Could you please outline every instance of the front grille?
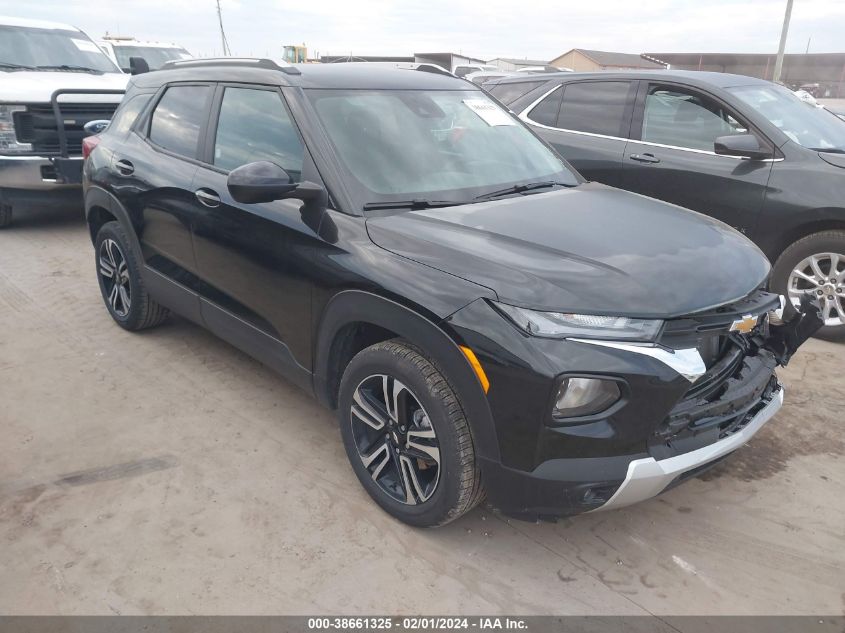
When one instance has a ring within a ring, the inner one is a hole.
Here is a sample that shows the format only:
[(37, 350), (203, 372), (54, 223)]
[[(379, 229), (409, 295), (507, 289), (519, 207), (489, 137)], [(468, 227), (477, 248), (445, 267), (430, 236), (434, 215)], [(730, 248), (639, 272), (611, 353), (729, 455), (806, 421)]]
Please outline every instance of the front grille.
[(732, 324), (748, 314), (761, 315), (779, 305), (777, 296), (763, 291), (757, 291), (745, 299), (708, 311), (667, 321), (659, 343), (674, 349), (697, 348), (704, 362), (707, 371), (690, 385), (681, 399), (654, 432), (648, 448), (655, 459), (661, 459), (694, 450), (719, 440), (743, 427), (770, 398), (779, 387), (774, 372), (777, 363), (773, 354), (760, 346), (761, 336), (765, 336), (768, 328), (765, 318), (760, 320), (760, 325), (748, 335), (730, 331)]
[(110, 119), (117, 107), (118, 103), (59, 103), (61, 118), (57, 120), (52, 105), (46, 104), (28, 105), (26, 111), (15, 113), (15, 127), (17, 140), (22, 143), (31, 143), (35, 154), (59, 154), (61, 150), (59, 131), (59, 124), (63, 125), (66, 134), (68, 155), (81, 155), (82, 138), (89, 135), (84, 131), (84, 125), (90, 121), (100, 119)]

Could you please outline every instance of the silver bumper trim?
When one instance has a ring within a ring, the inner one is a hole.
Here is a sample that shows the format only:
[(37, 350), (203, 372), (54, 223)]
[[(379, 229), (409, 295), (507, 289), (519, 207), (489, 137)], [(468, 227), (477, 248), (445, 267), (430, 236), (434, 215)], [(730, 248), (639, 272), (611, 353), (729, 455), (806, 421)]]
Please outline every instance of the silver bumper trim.
[(638, 459), (629, 463), (626, 477), (619, 489), (604, 505), (591, 511), (598, 511), (622, 507), (636, 503), (658, 495), (678, 476), (701, 465), (708, 463), (737, 449), (751, 439), (777, 412), (783, 404), (784, 392), (782, 387), (765, 406), (742, 429), (719, 441), (691, 452), (658, 461), (653, 458)]
[(666, 365), (693, 383), (707, 371), (705, 364), (698, 350), (694, 348), (675, 350), (646, 343), (627, 343), (594, 339), (569, 338), (570, 341), (621, 350), (646, 356), (656, 359)]

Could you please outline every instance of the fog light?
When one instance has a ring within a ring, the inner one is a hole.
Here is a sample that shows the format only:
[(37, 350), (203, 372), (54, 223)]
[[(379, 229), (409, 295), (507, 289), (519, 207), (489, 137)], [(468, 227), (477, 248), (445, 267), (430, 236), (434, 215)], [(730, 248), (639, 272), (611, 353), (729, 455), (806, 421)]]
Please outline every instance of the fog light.
[(616, 381), (594, 378), (573, 377), (565, 379), (561, 384), (556, 400), (553, 413), (558, 417), (571, 417), (589, 415), (603, 411), (619, 400), (621, 394)]

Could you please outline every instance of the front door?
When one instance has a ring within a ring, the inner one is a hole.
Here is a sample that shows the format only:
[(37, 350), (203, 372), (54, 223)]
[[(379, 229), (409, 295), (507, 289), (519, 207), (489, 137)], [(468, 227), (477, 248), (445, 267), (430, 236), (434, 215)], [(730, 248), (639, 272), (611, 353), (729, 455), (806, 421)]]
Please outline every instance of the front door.
[[(679, 85), (643, 82), (634, 119), (634, 132), (626, 147), (622, 187), (629, 190), (695, 210), (721, 220), (743, 232), (752, 232), (765, 195), (772, 166), (772, 161), (746, 159), (714, 154), (714, 143), (717, 137), (735, 134), (757, 133), (738, 115), (718, 100), (699, 91)], [(770, 145), (768, 141), (758, 134), (758, 140), (762, 146)]]
[(207, 144), (206, 164), (198, 169), (193, 182), (194, 194), (201, 206), (194, 222), (194, 245), (201, 282), (201, 311), (207, 327), (223, 338), (244, 349), (303, 386), (310, 387), (311, 355), (311, 284), (308, 267), (317, 238), (318, 218), (308, 204), (296, 198), (256, 204), (242, 204), (233, 200), (226, 186), (229, 171), (242, 165), (261, 160), (271, 161), (284, 168), (294, 181), (301, 181), (303, 169), (308, 180), (320, 182), (279, 89), (237, 85), (218, 87)]

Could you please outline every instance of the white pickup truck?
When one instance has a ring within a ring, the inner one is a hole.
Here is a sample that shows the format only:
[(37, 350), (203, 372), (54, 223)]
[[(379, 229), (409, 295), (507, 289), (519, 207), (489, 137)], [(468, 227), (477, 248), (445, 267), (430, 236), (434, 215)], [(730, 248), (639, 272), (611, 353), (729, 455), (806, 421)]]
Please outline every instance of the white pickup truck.
[(81, 207), (82, 138), (87, 135), (83, 128), (89, 121), (110, 119), (121, 99), (129, 77), (81, 30), (69, 25), (0, 16), (0, 227), (10, 225), (15, 208), (36, 204), (45, 204)]

